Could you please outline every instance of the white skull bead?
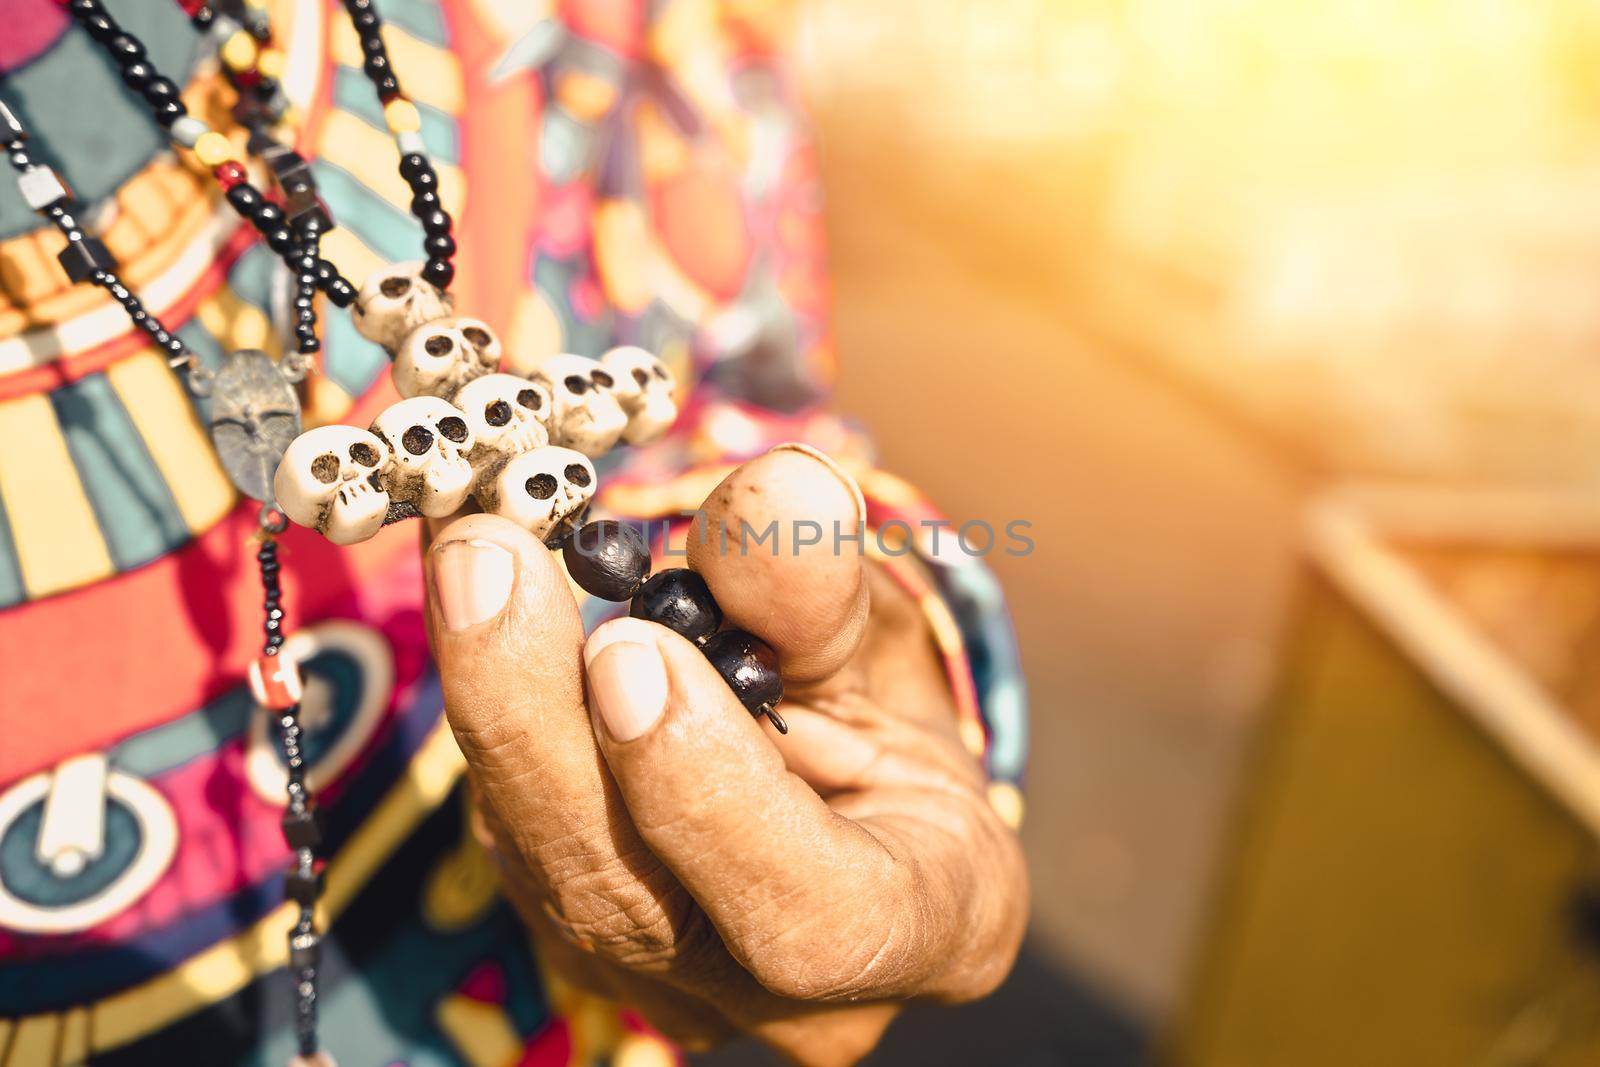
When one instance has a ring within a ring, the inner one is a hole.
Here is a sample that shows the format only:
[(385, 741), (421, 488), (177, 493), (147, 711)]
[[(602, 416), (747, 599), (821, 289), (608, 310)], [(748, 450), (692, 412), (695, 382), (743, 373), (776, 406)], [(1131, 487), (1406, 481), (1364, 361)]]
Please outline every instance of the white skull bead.
[(381, 439), (370, 432), (346, 425), (325, 425), (298, 435), (286, 450), (274, 477), (274, 492), (279, 507), (294, 523), (317, 530), (337, 545), (350, 545), (370, 538), (383, 526), (392, 500), (382, 483), (394, 460), (391, 452)]
[(661, 437), (671, 426), (677, 415), (677, 406), (674, 398), (675, 380), (662, 362), (644, 349), (632, 345), (612, 349), (603, 355), (600, 362), (613, 379), (612, 391), (629, 420), (621, 437), (631, 445), (647, 444)]
[(508, 462), (498, 474), (480, 487), (477, 500), (484, 510), (516, 522), (542, 540), (582, 515), (597, 488), (597, 476), (592, 462), (583, 454), (567, 448), (547, 445), (519, 455)]
[(482, 320), (464, 317), (450, 317), (423, 324), (407, 335), (396, 355), (391, 374), (398, 391), (405, 397), (433, 396), (448, 400), (467, 382), (498, 370), (502, 352), (501, 341)]
[(612, 392), (614, 378), (599, 362), (582, 356), (562, 354), (550, 358), (532, 373), (531, 378), (548, 388), (553, 398), (553, 413), (548, 425), (556, 444), (576, 450), (591, 458), (598, 458), (616, 444), (627, 425), (627, 417)]
[(453, 313), (454, 299), (452, 295), (437, 288), (422, 277), (423, 262), (407, 262), (382, 268), (366, 279), (351, 310), (353, 322), (362, 336), (379, 343), (393, 356), (408, 334), (419, 325), (449, 316)]
[(544, 386), (513, 375), (496, 373), (475, 379), (461, 388), (452, 401), (464, 414), (476, 444), (469, 459), (480, 475), (514, 456), (550, 443), (544, 420), (549, 417), (552, 407), (551, 395)]
[(445, 517), (463, 506), (472, 488), (473, 473), (465, 455), (475, 444), (463, 413), (441, 398), (425, 396), (399, 401), (380, 414), (371, 427), (373, 433), (387, 444), (395, 459), (384, 481), (394, 503), (413, 505), (422, 516)]

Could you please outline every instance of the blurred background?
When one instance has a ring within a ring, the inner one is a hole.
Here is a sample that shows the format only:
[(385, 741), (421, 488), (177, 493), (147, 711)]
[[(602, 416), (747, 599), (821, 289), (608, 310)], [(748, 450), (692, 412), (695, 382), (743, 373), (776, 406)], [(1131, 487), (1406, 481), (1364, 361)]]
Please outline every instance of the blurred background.
[(875, 432), (886, 465), (927, 489), (955, 518), (1029, 518), (1039, 547), (1031, 557), (992, 560), (1011, 598), (1032, 690), (1033, 733), (1025, 833), (1034, 886), (1034, 929), (1019, 973), (992, 1003), (901, 1023), (879, 1063), (1499, 1064), (1600, 1063), (1600, 974), (1592, 869), (1600, 811), (1596, 647), (1600, 647), (1600, 299), (1600, 6), (1578, 0), (1340, 0), (804, 0), (802, 66), (823, 150), (845, 407)]

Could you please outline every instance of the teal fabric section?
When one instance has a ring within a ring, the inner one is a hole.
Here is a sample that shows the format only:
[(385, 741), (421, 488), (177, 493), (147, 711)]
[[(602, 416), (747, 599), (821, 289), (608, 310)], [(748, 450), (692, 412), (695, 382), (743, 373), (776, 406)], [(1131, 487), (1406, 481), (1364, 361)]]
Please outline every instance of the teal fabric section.
[(160, 726), (129, 737), (112, 750), (111, 759), (118, 769), (142, 779), (149, 779), (180, 766), (199, 755), (216, 750), (224, 741), (241, 735), (247, 728), (256, 704), (247, 687), (236, 687), (223, 694), (200, 710)]
[(4, 500), (0, 497), (0, 609), (22, 602), (26, 597), (14, 542), (11, 534)]
[(270, 316), (271, 291), (273, 274), (280, 266), (281, 262), (264, 243), (257, 242), (249, 247), (233, 265), (228, 274), (228, 285), (239, 298)]
[[(375, 128), (388, 133), (380, 104), (371, 83), (360, 70), (341, 66), (335, 68), (333, 98), (337, 108), (356, 116)], [(438, 161), (454, 164), (459, 162), (460, 154), (455, 121), (447, 113), (415, 101), (421, 120), (421, 133), (429, 153)]]
[(369, 189), (343, 169), (319, 160), (312, 163), (315, 177), (337, 223), (350, 230), (370, 248), (390, 263), (421, 258), (423, 234), (420, 224)]
[(436, 0), (379, 0), (376, 6), (384, 20), (404, 29), (417, 38), (435, 46), (444, 47), (448, 45), (449, 36), (443, 13)]
[(176, 330), (177, 334), (208, 369), (215, 371), (220, 368), (223, 354), (220, 345), (198, 320), (191, 320), (182, 327)]
[(327, 317), (324, 335), (324, 368), (327, 376), (353, 397), (361, 396), (389, 366), (389, 358), (381, 347), (363, 337), (357, 332), (348, 315), (340, 313)]
[[(37, 159), (54, 167), (81, 201), (92, 204), (107, 197), (168, 144), (140, 98), (123, 85), (113, 63), (85, 31), (70, 26), (53, 48), (5, 81), (5, 99), (31, 131), (31, 142)], [(124, 27), (144, 41), (155, 64), (176, 81), (185, 83), (197, 57), (198, 38), (177, 4), (160, 0), (107, 0), (107, 9)], [(0, 181), (0, 240), (49, 225), (27, 208), (12, 180)]]
[(143, 564), (188, 540), (190, 534), (166, 483), (111, 384), (101, 373), (55, 389), (50, 395), (71, 456), (107, 544), (111, 559), (119, 571)]

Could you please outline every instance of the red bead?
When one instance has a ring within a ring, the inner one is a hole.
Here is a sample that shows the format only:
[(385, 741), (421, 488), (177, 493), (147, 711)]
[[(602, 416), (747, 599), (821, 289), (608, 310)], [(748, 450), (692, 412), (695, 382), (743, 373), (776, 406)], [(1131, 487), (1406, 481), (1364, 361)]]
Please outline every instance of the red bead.
[(202, 8), (207, 6), (209, 0), (177, 0), (178, 6), (188, 15), (192, 17)]
[(263, 655), (250, 665), (249, 672), (250, 687), (258, 703), (269, 710), (282, 710), (292, 707), (301, 700), (303, 689), (298, 664), (276, 653)]
[(214, 168), (213, 173), (218, 182), (226, 189), (231, 189), (244, 183), (247, 179), (248, 175), (243, 165), (237, 161), (230, 160)]
[(261, 74), (256, 68), (252, 67), (244, 70), (237, 71), (234, 76), (239, 85), (246, 88), (253, 87), (261, 82)]

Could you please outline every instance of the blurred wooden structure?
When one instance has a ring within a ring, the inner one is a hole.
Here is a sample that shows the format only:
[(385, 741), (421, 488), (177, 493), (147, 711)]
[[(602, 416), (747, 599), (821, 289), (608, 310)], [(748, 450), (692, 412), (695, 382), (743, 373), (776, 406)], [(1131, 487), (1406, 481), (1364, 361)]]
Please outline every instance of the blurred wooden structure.
[(1218, 908), (1165, 1060), (1183, 1067), (1512, 1067), (1600, 1063), (1600, 736), (1600, 661), (1592, 655), (1600, 628), (1600, 498), (1518, 494), (1370, 491), (1338, 493), (1312, 509), (1305, 580), (1279, 686), (1238, 799), (1235, 852), (1214, 895)]

